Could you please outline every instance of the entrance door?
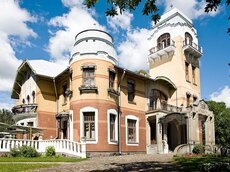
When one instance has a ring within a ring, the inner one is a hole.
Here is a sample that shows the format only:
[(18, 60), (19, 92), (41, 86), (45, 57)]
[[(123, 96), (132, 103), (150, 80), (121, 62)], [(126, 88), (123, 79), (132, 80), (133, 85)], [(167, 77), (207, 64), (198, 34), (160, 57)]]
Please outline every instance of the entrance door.
[(176, 147), (177, 146), (180, 144), (180, 136), (179, 125), (174, 121), (172, 121), (168, 123), (167, 132), (169, 149), (170, 151), (174, 151), (174, 150)]

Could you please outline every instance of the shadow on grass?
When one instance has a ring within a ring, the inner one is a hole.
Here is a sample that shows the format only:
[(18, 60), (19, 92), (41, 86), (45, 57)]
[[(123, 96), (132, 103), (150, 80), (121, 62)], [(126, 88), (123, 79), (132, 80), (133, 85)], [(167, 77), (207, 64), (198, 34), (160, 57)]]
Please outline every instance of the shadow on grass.
[(184, 170), (185, 171), (191, 172), (196, 171), (201, 171), (201, 166), (204, 164), (209, 163), (213, 163), (228, 162), (228, 163), (230, 162), (230, 158), (228, 157), (212, 156), (205, 156), (201, 157), (180, 157), (174, 158), (174, 162), (175, 161), (177, 165), (181, 166)]
[(171, 172), (182, 171), (176, 164), (170, 163), (165, 163), (153, 161), (151, 162), (138, 162), (122, 164), (111, 163), (107, 165), (110, 165), (115, 166), (104, 170), (93, 170), (90, 172), (119, 172), (136, 171), (141, 171), (146, 172), (150, 171), (167, 172)]

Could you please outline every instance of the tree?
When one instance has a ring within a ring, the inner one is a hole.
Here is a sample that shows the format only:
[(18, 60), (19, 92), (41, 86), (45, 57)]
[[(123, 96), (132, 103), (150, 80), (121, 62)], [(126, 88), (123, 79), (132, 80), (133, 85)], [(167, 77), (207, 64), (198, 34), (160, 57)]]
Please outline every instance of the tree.
[[(108, 16), (113, 16), (111, 17), (118, 15), (118, 11), (121, 14), (125, 11), (127, 10), (131, 12), (132, 12), (137, 8), (141, 1), (142, 0), (107, 0), (108, 7), (105, 13), (107, 17)], [(151, 15), (152, 20), (156, 23), (157, 22), (158, 22), (160, 18), (158, 6), (157, 8), (156, 4), (156, 0), (144, 0), (144, 6), (142, 12), (143, 15)], [(208, 13), (214, 10), (215, 12), (221, 3), (221, 0), (206, 0), (206, 5), (204, 10), (207, 14)], [(85, 0), (85, 5), (89, 8), (94, 7), (98, 0)], [(227, 7), (228, 6), (230, 5), (230, 0), (226, 0)], [(228, 28), (228, 33), (230, 33), (230, 28)], [(230, 19), (230, 15), (229, 18), (227, 19)]]
[(225, 103), (223, 102), (208, 101), (207, 103), (209, 107), (210, 110), (213, 111), (213, 112), (215, 116), (215, 131), (216, 143), (221, 149), (224, 148), (230, 149), (230, 124), (230, 108), (227, 108)]
[(10, 124), (14, 124), (15, 123), (13, 119), (13, 113), (10, 111), (6, 109), (0, 109), (0, 122)]

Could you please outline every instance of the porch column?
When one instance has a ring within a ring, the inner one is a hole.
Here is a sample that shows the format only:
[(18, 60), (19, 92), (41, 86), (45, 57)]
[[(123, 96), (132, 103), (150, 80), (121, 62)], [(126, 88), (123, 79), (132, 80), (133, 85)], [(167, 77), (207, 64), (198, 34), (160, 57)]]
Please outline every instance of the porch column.
[(165, 123), (161, 126), (163, 126), (163, 151), (164, 153), (168, 153), (168, 148), (169, 150), (168, 146), (167, 135), (167, 128), (168, 124), (166, 123)]
[(157, 153), (162, 153), (162, 126), (160, 122), (159, 121), (159, 117), (157, 114), (156, 119), (156, 132), (157, 146)]
[(151, 131), (150, 124), (147, 116), (146, 119), (146, 145), (150, 145), (151, 143), (151, 138), (150, 140), (151, 136)]

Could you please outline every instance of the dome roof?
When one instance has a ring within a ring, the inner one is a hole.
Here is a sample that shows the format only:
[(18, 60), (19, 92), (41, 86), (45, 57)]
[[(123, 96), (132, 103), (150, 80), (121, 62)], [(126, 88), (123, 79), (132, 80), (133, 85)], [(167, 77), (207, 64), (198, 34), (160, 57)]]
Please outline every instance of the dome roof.
[(78, 60), (88, 58), (88, 57), (92, 58), (92, 56), (96, 58), (104, 59), (113, 62), (111, 63), (117, 64), (117, 57), (115, 49), (114, 50), (113, 40), (112, 36), (106, 32), (102, 30), (96, 29), (89, 29), (82, 31), (76, 35), (74, 47), (72, 53), (72, 57), (71, 61), (74, 60)]

